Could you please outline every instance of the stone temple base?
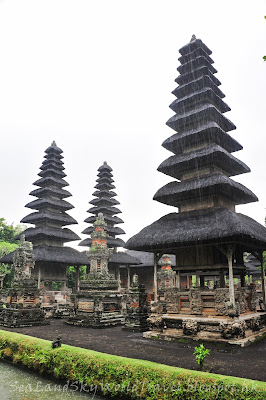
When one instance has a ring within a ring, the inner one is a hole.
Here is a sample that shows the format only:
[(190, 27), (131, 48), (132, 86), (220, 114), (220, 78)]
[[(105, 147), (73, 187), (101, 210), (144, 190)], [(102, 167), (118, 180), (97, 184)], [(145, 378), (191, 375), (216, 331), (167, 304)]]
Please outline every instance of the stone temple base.
[(20, 308), (22, 309), (14, 308), (7, 308), (2, 310), (0, 314), (0, 326), (8, 327), (11, 328), (22, 327), (35, 326), (46, 325), (50, 323), (45, 317), (45, 313), (38, 307), (33, 308)]
[(95, 312), (90, 314), (85, 312), (84, 313), (78, 312), (78, 315), (69, 318), (66, 322), (69, 325), (81, 326), (91, 328), (103, 328), (115, 326), (120, 325), (124, 323), (124, 319), (123, 315), (122, 315), (117, 312), (102, 313), (98, 316)]
[(198, 341), (204, 341), (233, 344), (244, 347), (261, 338), (266, 336), (266, 312), (257, 312), (241, 315), (237, 318), (222, 317), (212, 316), (206, 317), (186, 315), (171, 315), (167, 314), (159, 315), (152, 315), (149, 320), (151, 330), (143, 333), (143, 338), (157, 338), (165, 340), (171, 340), (188, 339)]

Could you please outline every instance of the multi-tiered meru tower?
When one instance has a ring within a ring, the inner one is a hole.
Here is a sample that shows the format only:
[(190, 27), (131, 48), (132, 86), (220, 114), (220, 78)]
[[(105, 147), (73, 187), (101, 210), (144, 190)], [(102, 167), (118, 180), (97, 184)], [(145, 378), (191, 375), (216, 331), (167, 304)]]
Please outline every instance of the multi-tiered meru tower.
[[(202, 41), (193, 35), (191, 42), (180, 49), (180, 58), (179, 75), (176, 80), (178, 86), (173, 92), (176, 98), (170, 107), (176, 113), (166, 124), (177, 132), (163, 142), (163, 146), (174, 154), (160, 164), (158, 170), (176, 179), (158, 190), (153, 199), (178, 208), (180, 212), (167, 215), (145, 228), (127, 242), (126, 247), (133, 250), (153, 251), (155, 255), (155, 273), (157, 268), (157, 260), (162, 253), (176, 254), (177, 289), (174, 297), (170, 295), (171, 301), (178, 303), (177, 313), (204, 315), (235, 315), (256, 310), (254, 286), (245, 287), (245, 278), (246, 268), (243, 261), (243, 252), (247, 251), (257, 255), (262, 261), (262, 251), (266, 249), (266, 228), (247, 216), (237, 213), (234, 206), (257, 201), (257, 197), (248, 189), (229, 177), (251, 171), (246, 165), (231, 154), (243, 148), (227, 133), (235, 129), (235, 125), (222, 114), (231, 110), (223, 100), (224, 95), (219, 88), (221, 83), (215, 76), (216, 70), (210, 57), (212, 52)], [(184, 294), (180, 286), (180, 277), (184, 275), (196, 275), (196, 288), (192, 289), (188, 286)], [(205, 276), (218, 276), (218, 286), (213, 292), (206, 293)], [(233, 276), (241, 276), (241, 287), (235, 292)], [(265, 302), (265, 291), (263, 282), (263, 296)], [(196, 322), (195, 333), (199, 327)], [(221, 332), (219, 325), (216, 330)], [(157, 297), (155, 284), (155, 298)]]
[[(109, 236), (107, 240), (107, 247), (116, 249), (119, 247), (123, 247), (125, 243), (120, 238), (116, 238), (117, 235), (125, 234), (124, 230), (115, 225), (123, 223), (123, 220), (116, 215), (122, 213), (115, 205), (121, 204), (113, 197), (117, 196), (113, 189), (115, 189), (113, 176), (111, 167), (105, 162), (98, 170), (98, 177), (96, 181), (97, 182), (95, 187), (97, 190), (93, 194), (96, 198), (88, 202), (94, 206), (87, 211), (87, 212), (94, 215), (85, 219), (85, 222), (92, 224), (81, 233), (91, 235), (94, 229), (93, 224), (96, 221), (98, 213), (102, 213), (107, 224), (105, 229)], [(81, 241), (79, 245), (90, 247), (92, 242), (92, 238), (88, 238)]]
[[(70, 197), (71, 193), (63, 188), (69, 185), (64, 179), (65, 176), (63, 162), (62, 150), (53, 141), (52, 145), (45, 150), (44, 160), (40, 168), (39, 179), (33, 184), (38, 187), (29, 194), (38, 198), (25, 206), (36, 211), (28, 215), (20, 221), (24, 223), (34, 224), (36, 226), (26, 229), (23, 233), (27, 241), (32, 241), (35, 264), (33, 275), (38, 281), (40, 286), (41, 282), (48, 282), (57, 281), (66, 282), (66, 268), (71, 265), (75, 266), (88, 264), (88, 260), (85, 255), (72, 248), (64, 246), (64, 243), (81, 239), (77, 235), (65, 226), (77, 223), (75, 219), (68, 215), (67, 211), (74, 208), (71, 204), (63, 199)], [(9, 259), (5, 262), (12, 261), (12, 253), (5, 257)]]

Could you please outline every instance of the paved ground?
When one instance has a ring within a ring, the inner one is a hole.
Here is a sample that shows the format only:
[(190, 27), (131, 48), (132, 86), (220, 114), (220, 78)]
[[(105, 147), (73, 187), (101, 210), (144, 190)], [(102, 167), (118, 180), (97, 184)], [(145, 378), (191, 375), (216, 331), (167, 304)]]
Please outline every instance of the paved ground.
[[(6, 330), (15, 331), (24, 334), (50, 340), (54, 339), (60, 334), (63, 343), (106, 353), (122, 356), (153, 361), (159, 363), (190, 369), (198, 369), (193, 354), (195, 343), (187, 344), (175, 342), (168, 342), (157, 340), (142, 339), (142, 333), (137, 333), (122, 331), (121, 327), (102, 329), (93, 329), (66, 325), (63, 320), (51, 320), (51, 324), (46, 326), (20, 328), (14, 329), (3, 328)], [(205, 361), (206, 369), (210, 372), (266, 381), (266, 338), (245, 348), (239, 348), (235, 349), (228, 345), (222, 347), (215, 345), (211, 345), (206, 346), (211, 350), (210, 355)]]

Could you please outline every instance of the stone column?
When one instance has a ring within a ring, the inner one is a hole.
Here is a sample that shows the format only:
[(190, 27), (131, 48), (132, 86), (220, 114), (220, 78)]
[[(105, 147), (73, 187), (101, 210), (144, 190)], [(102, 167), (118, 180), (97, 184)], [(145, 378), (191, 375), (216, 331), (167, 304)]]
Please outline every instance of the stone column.
[(131, 267), (127, 266), (127, 286), (129, 290), (130, 288), (130, 268)]
[(262, 293), (264, 305), (266, 305), (266, 296), (265, 279), (265, 272), (263, 262), (263, 252), (260, 252), (259, 255), (259, 259), (261, 263), (261, 269), (262, 285)]
[(204, 288), (205, 284), (205, 282), (204, 275), (200, 275), (200, 287), (203, 288)]
[(117, 275), (118, 284), (118, 288), (121, 289), (121, 280), (120, 267), (118, 266), (117, 274), (118, 276)]
[(41, 279), (41, 268), (39, 265), (38, 274), (38, 289), (40, 289)]
[(190, 278), (188, 274), (187, 277), (187, 289), (190, 289)]
[(79, 292), (79, 267), (77, 266), (75, 266), (76, 276), (76, 281), (75, 286), (76, 292)]
[(230, 301), (233, 306), (234, 308), (235, 306), (235, 298), (234, 291), (233, 272), (233, 249), (232, 247), (228, 247), (227, 254), (228, 261), (229, 275), (229, 291)]
[(181, 281), (180, 270), (177, 271), (176, 282), (176, 286), (180, 291), (181, 287)]
[(154, 301), (157, 301), (158, 288), (157, 281), (157, 276), (158, 260), (157, 253), (154, 253)]

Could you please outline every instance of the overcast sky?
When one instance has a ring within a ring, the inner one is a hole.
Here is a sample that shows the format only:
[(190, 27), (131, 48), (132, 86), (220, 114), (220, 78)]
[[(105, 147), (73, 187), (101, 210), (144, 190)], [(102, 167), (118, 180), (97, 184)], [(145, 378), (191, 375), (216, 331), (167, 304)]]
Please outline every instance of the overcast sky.
[(266, 103), (266, 63), (262, 58), (266, 53), (266, 1), (228, 0), (219, 1), (199, 0), (182, 1), (172, 0), (0, 0), (0, 83), (1, 181), (0, 216), (16, 224), (31, 211), (23, 206), (34, 198), (29, 196), (43, 160), (44, 151), (54, 139), (63, 152), (69, 189), (73, 196), (68, 200), (76, 207), (69, 212), (80, 224), (69, 228), (80, 234), (87, 225), (82, 221), (90, 215), (86, 211), (93, 194), (98, 167), (106, 160), (113, 169), (117, 196), (126, 234), (122, 238), (126, 240), (153, 221), (176, 209), (151, 200), (156, 191), (172, 179), (157, 171), (158, 165), (172, 154), (160, 146), (163, 141), (175, 132), (164, 124), (174, 113), (167, 107), (175, 99), (171, 93), (176, 87), (179, 48), (188, 43), (193, 33), (213, 51), (212, 57), (226, 102), (233, 110), (225, 114), (238, 128), (230, 134), (243, 145), (244, 150), (233, 154), (251, 167), (251, 172), (234, 178), (252, 190), (259, 198), (259, 202), (237, 207), (237, 211), (264, 223), (266, 203)]

